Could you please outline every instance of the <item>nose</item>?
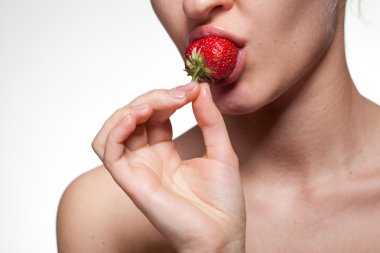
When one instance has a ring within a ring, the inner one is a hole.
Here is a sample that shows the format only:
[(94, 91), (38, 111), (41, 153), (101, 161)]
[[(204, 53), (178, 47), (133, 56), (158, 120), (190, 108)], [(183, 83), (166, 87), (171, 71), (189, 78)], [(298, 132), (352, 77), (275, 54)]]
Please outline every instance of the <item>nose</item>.
[(220, 8), (227, 10), (231, 9), (233, 6), (234, 0), (183, 0), (183, 9), (185, 13), (189, 18), (194, 19), (202, 19), (206, 18), (210, 15), (213, 10)]

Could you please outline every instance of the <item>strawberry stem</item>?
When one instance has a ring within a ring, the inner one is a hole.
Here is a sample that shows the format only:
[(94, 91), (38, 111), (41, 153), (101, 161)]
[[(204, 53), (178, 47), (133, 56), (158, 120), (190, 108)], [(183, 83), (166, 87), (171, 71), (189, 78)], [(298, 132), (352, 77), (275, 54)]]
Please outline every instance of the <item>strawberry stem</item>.
[(204, 58), (203, 54), (201, 54), (201, 49), (193, 48), (192, 53), (186, 60), (186, 64), (185, 71), (187, 71), (188, 75), (193, 77), (192, 78), (192, 82), (196, 82), (200, 79), (207, 82), (212, 83), (215, 81), (211, 76), (213, 72), (212, 70), (206, 67), (206, 61)]
[(199, 74), (198, 76), (200, 69), (200, 67), (197, 67), (196, 70), (192, 76), (192, 82), (197, 82), (199, 78)]

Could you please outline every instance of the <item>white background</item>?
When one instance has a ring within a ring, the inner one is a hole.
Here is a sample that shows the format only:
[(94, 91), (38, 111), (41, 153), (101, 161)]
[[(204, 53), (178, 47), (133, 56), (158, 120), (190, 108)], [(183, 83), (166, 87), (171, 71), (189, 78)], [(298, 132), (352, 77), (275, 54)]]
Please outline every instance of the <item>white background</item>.
[[(90, 147), (92, 139), (108, 116), (136, 96), (153, 88), (168, 88), (185, 83), (189, 80), (183, 71), (183, 63), (178, 53), (151, 10), (149, 1), (115, 0), (33, 0), (0, 0), (0, 252), (9, 253), (18, 252), (39, 253), (56, 251), (55, 224), (57, 206), (62, 192), (72, 179), (100, 163)], [(347, 20), (347, 48), (349, 65), (360, 92), (377, 103), (380, 104), (380, 2), (376, 0), (362, 1), (362, 15), (354, 8), (349, 8)], [(172, 117), (176, 136), (195, 124), (189, 106)]]

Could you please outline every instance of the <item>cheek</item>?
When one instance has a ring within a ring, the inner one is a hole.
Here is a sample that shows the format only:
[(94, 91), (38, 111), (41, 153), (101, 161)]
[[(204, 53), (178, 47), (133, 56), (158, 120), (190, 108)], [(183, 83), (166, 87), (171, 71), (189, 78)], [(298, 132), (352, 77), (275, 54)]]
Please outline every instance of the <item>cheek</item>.
[(282, 11), (278, 9), (271, 9), (251, 20), (252, 24), (249, 34), (251, 34), (250, 42), (247, 46), (248, 50), (247, 64), (238, 85), (229, 91), (221, 89), (214, 89), (213, 93), (215, 101), (218, 106), (224, 113), (233, 114), (243, 114), (252, 112), (274, 101), (296, 84), (316, 63), (319, 58), (323, 56), (330, 44), (335, 33), (335, 28), (336, 22), (333, 15), (326, 12), (326, 6), (319, 6), (319, 10), (314, 6), (304, 6), (302, 10), (298, 7), (294, 9), (287, 8), (281, 6), (287, 10)]
[[(273, 8), (269, 3), (260, 10), (261, 14), (252, 20), (256, 26), (252, 28), (251, 33), (253, 56), (264, 58), (273, 58), (274, 61), (294, 61), (297, 57), (308, 54), (312, 55), (322, 50), (327, 47), (333, 36), (336, 23), (336, 20), (332, 5), (337, 2), (334, 0), (317, 0), (299, 1), (284, 0), (277, 8)], [(273, 0), (268, 1), (273, 3)]]
[(337, 19), (329, 3), (334, 1), (322, 0), (315, 1), (307, 0), (315, 3), (291, 9), (289, 8), (282, 12), (273, 14), (279, 15), (278, 21), (270, 23), (264, 23), (262, 27), (258, 31), (258, 39), (253, 41), (252, 50), (252, 59), (261, 61), (256, 64), (263, 64), (262, 68), (269, 70), (278, 71), (279, 74), (294, 75), (293, 79), (300, 76), (316, 61), (323, 55), (329, 46), (335, 34)]
[(182, 53), (185, 49), (184, 46), (188, 38), (188, 32), (187, 28), (188, 26), (186, 17), (183, 11), (182, 1), (155, 0), (154, 0), (151, 0), (152, 7), (156, 15), (165, 29), (168, 34), (177, 47)]

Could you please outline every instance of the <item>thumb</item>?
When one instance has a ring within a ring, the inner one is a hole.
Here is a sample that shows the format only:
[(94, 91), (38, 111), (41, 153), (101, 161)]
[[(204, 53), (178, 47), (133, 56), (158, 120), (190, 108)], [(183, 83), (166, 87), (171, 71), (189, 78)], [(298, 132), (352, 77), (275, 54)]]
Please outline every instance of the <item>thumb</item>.
[(237, 162), (236, 156), (231, 144), (224, 120), (220, 112), (214, 103), (211, 94), (209, 86), (207, 83), (201, 83), (200, 86), (200, 92), (197, 98), (193, 101), (192, 105), (194, 114), (197, 122), (202, 132), (205, 144), (206, 150), (206, 154), (207, 158), (218, 160), (227, 163), (231, 165), (236, 166)]

